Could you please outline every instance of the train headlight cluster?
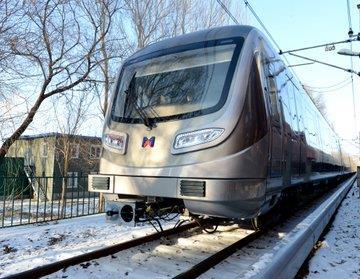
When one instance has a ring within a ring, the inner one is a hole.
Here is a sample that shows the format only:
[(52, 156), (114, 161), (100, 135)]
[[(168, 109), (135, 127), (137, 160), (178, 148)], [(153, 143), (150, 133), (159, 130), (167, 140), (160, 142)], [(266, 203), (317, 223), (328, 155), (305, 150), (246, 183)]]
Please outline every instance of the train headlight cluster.
[(190, 147), (210, 142), (220, 137), (224, 131), (224, 129), (220, 128), (207, 128), (209, 129), (204, 129), (186, 133), (178, 134), (175, 139), (174, 146), (175, 149)]
[(126, 144), (127, 138), (126, 134), (122, 135), (115, 134), (117, 135), (111, 134), (104, 134), (103, 139), (103, 143), (107, 146), (113, 149), (114, 149), (121, 154), (124, 154), (126, 151)]

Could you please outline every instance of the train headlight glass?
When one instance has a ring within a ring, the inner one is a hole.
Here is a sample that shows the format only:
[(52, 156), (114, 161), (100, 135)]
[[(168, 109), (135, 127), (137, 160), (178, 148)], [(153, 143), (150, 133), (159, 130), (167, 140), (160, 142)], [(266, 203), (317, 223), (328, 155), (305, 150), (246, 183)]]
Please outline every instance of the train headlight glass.
[(224, 129), (220, 128), (208, 128), (210, 129), (206, 129), (185, 133), (183, 133), (176, 136), (174, 144), (174, 148), (177, 149), (189, 147), (206, 143), (210, 142), (220, 137), (221, 135), (224, 131)]
[(111, 148), (115, 149), (122, 154), (124, 154), (126, 149), (126, 134), (122, 135), (109, 134), (105, 134), (103, 137), (103, 143), (107, 146)]

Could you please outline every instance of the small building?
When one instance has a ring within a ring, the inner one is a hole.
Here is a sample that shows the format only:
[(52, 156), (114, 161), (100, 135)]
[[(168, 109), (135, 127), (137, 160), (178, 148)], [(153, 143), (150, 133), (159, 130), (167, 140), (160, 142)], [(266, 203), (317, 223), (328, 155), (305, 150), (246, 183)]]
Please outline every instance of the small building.
[(98, 172), (101, 152), (101, 138), (88, 136), (63, 134), (59, 133), (49, 133), (29, 136), (21, 136), (10, 148), (6, 157), (24, 157), (24, 171), (30, 182), (32, 183), (34, 194), (42, 198), (46, 196), (48, 200), (59, 198), (63, 188), (66, 196), (77, 197), (87, 194), (87, 174), (91, 173)]

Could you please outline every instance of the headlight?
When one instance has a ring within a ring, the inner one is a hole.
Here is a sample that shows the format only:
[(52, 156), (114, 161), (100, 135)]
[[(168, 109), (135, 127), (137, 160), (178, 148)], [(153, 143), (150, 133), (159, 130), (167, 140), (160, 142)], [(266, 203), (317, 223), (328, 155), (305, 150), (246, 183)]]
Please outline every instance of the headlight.
[(221, 135), (224, 131), (224, 129), (220, 128), (208, 128), (210, 129), (206, 129), (185, 133), (183, 133), (176, 136), (174, 144), (174, 148), (177, 149), (189, 147), (210, 142), (216, 139), (221, 136)]
[(114, 149), (118, 150), (121, 154), (124, 154), (126, 149), (126, 134), (122, 135), (109, 134), (105, 134), (103, 137), (103, 143), (107, 146)]

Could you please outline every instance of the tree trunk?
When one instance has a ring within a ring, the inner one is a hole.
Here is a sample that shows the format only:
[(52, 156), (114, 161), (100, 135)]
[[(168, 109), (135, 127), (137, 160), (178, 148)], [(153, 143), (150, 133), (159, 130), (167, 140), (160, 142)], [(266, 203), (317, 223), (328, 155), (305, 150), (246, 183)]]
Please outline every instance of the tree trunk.
[(60, 204), (61, 202), (61, 215), (60, 213), (61, 218), (65, 218), (65, 214), (66, 200), (66, 190), (68, 182), (68, 179), (67, 174), (69, 166), (70, 146), (69, 142), (65, 138), (65, 142), (63, 143), (64, 149), (65, 147), (64, 158), (63, 173), (62, 186)]
[(0, 149), (0, 158), (4, 158), (8, 151), (10, 147), (15, 141), (19, 139), (19, 138), (22, 134), (32, 122), (35, 115), (39, 108), (41, 104), (45, 98), (43, 94), (41, 94), (38, 98), (33, 106), (25, 119), (19, 127), (10, 137), (5, 140)]

